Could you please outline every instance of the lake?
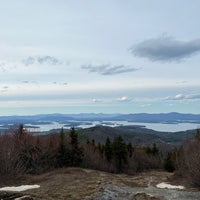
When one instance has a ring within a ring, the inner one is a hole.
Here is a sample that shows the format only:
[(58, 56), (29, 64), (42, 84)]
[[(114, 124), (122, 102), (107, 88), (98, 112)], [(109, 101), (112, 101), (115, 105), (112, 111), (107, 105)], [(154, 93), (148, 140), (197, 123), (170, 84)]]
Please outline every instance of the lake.
[(33, 124), (35, 125), (29, 124), (25, 124), (26, 126), (30, 126), (32, 127), (27, 129), (32, 132), (43, 131), (48, 131), (52, 129), (58, 129), (62, 127), (66, 128), (70, 128), (73, 126), (79, 128), (89, 128), (94, 126), (101, 125), (113, 127), (120, 126), (134, 125), (143, 126), (149, 129), (152, 129), (156, 131), (169, 132), (175, 132), (188, 130), (200, 128), (200, 124), (192, 123), (176, 123), (172, 124), (166, 123), (168, 124), (160, 123), (144, 123), (138, 122), (118, 121), (95, 121), (91, 122), (87, 121), (79, 122), (81, 121), (69, 121), (69, 123), (64, 123), (66, 124), (55, 122), (54, 122), (50, 124)]

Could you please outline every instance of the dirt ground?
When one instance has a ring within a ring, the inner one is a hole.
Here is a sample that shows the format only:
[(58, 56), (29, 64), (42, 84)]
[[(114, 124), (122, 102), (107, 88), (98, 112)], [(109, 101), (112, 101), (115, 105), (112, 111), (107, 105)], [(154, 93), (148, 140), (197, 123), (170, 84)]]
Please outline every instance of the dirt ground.
[(62, 168), (41, 175), (31, 176), (27, 176), (26, 178), (15, 183), (16, 186), (22, 184), (36, 184), (41, 185), (39, 189), (28, 190), (23, 194), (28, 194), (39, 198), (37, 199), (52, 200), (64, 200), (68, 199), (77, 200), (83, 199), (90, 200), (94, 199), (95, 196), (102, 192), (104, 186), (108, 184), (112, 184), (121, 187), (147, 187), (150, 185), (154, 186), (159, 183), (167, 181), (173, 174), (167, 172), (155, 171), (141, 173), (136, 175), (114, 174), (98, 171), (86, 169), (78, 168)]

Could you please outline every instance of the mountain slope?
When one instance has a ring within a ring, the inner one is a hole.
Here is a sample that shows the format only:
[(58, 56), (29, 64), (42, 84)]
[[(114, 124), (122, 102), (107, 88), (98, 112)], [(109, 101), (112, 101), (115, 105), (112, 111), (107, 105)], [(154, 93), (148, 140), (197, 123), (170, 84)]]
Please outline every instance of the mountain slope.
[(173, 145), (179, 145), (185, 141), (186, 140), (192, 137), (192, 136), (195, 132), (195, 130), (193, 130), (181, 132), (170, 133), (166, 132), (158, 132), (153, 130), (138, 126), (121, 126), (113, 128), (112, 127), (102, 126), (95, 126), (95, 127), (84, 129), (79, 130), (79, 134), (82, 141), (87, 139), (92, 140), (94, 139), (97, 142), (103, 143), (105, 142), (107, 137), (109, 137), (112, 141), (115, 136), (121, 135), (126, 142), (131, 142), (132, 144), (139, 145), (154, 144), (152, 143)]

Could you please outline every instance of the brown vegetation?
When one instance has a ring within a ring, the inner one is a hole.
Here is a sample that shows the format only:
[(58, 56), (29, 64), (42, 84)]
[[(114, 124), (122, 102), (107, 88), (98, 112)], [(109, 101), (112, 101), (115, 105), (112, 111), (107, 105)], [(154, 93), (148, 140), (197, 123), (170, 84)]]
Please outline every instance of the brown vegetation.
[(182, 158), (184, 159), (184, 163), (183, 163), (181, 168), (180, 169), (182, 173), (188, 180), (193, 186), (198, 187), (200, 188), (200, 129), (198, 129), (196, 134), (194, 138), (187, 143), (184, 147), (183, 151), (183, 155)]
[(175, 149), (168, 153), (167, 157), (165, 161), (165, 166), (166, 170), (171, 171), (175, 171), (176, 177), (183, 179), (186, 183), (198, 188), (200, 188), (200, 129), (198, 129), (195, 136), (186, 143), (186, 142), (180, 147)]

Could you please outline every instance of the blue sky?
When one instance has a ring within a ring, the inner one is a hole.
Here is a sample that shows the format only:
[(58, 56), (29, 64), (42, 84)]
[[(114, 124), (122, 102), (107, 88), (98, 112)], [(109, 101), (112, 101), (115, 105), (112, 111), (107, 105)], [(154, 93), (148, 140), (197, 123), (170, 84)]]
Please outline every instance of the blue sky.
[(148, 1), (144, 0), (111, 0), (107, 1), (87, 0), (45, 0), (41, 1), (37, 0), (0, 1), (0, 111), (0, 115), (15, 115), (45, 113), (77, 113), (86, 112), (119, 113), (134, 113), (145, 112), (150, 113), (171, 112), (200, 113), (200, 28), (199, 23), (200, 15), (199, 11), (200, 1), (174, 0), (163, 1), (157, 0)]

